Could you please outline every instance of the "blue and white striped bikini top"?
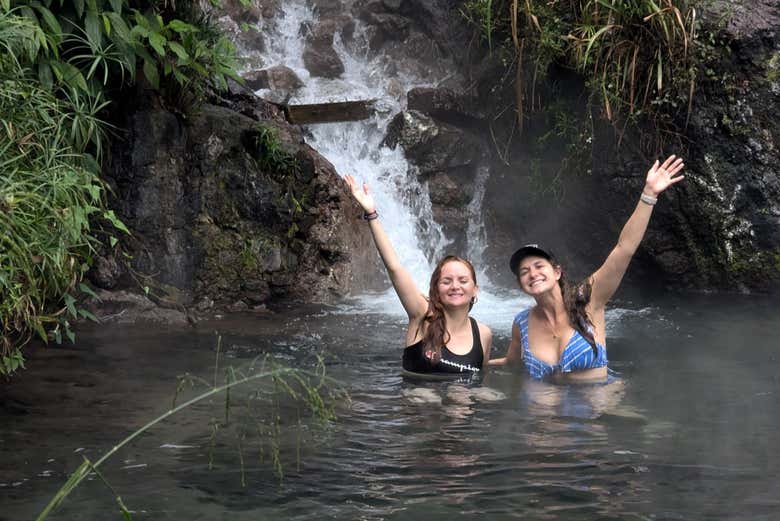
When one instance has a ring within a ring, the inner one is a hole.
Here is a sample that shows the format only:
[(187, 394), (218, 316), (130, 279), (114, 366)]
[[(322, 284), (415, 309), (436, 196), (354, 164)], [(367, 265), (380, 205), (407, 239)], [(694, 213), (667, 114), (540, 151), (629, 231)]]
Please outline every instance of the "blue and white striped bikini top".
[(541, 379), (556, 373), (564, 373), (581, 370), (603, 367), (608, 364), (606, 349), (603, 345), (597, 343), (595, 352), (588, 342), (576, 329), (565, 348), (558, 364), (551, 365), (537, 359), (530, 351), (528, 339), (528, 327), (530, 308), (517, 314), (514, 320), (520, 330), (522, 342), (523, 361), (530, 376), (534, 378)]

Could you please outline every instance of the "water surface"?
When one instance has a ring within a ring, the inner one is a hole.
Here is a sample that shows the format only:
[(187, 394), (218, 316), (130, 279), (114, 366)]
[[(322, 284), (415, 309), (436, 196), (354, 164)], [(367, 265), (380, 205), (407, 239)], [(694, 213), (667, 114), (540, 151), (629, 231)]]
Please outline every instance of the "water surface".
[[(651, 306), (623, 301), (610, 315), (609, 354), (617, 377), (608, 385), (570, 387), (529, 381), (502, 370), (491, 374), (484, 381), (424, 383), (406, 381), (399, 375), (403, 318), (396, 313), (357, 313), (360, 304), (282, 311), (269, 316), (235, 317), (184, 331), (108, 327), (80, 333), (78, 345), (37, 351), (20, 380), (4, 388), (0, 432), (0, 520), (32, 519), (85, 455), (94, 460), (129, 432), (170, 407), (178, 375), (187, 372), (213, 380), (217, 330), (222, 334), (222, 366), (244, 367), (263, 353), (282, 363), (312, 369), (323, 355), (329, 375), (344, 383), (351, 398), (334, 404), (338, 419), (322, 424), (288, 399), (275, 404), (281, 416), (277, 436), (284, 478), (274, 470), (268, 438), (268, 401), (255, 399), (270, 388), (261, 382), (233, 395), (231, 422), (224, 424), (224, 400), (206, 402), (152, 430), (105, 464), (104, 474), (138, 519), (281, 519), (475, 519), (487, 515), (494, 519), (601, 520), (652, 519), (777, 519), (780, 512), (777, 399), (776, 299), (710, 296), (669, 299)], [(52, 519), (96, 520), (119, 519), (111, 493), (99, 480), (91, 480), (76, 490)], [(507, 343), (502, 325), (494, 324), (498, 356)]]

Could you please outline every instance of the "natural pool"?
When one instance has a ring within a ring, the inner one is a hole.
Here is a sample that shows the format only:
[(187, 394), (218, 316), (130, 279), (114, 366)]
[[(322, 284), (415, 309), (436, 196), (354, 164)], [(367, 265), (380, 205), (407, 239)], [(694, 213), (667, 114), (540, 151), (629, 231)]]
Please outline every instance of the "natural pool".
[[(183, 332), (143, 327), (108, 327), (82, 332), (77, 345), (36, 351), (18, 382), (2, 387), (0, 418), (0, 521), (33, 519), (85, 454), (94, 460), (137, 427), (171, 407), (177, 376), (186, 372), (213, 379), (217, 331), (222, 334), (222, 363), (240, 367), (264, 352), (286, 364), (313, 368), (318, 353), (324, 354), (329, 375), (344, 383), (351, 399), (335, 403), (337, 419), (322, 425), (287, 399), (277, 404), (283, 417), (277, 438), (284, 476), (280, 481), (271, 461), (268, 441), (261, 445), (247, 389), (234, 393), (230, 424), (212, 438), (212, 418), (223, 420), (224, 399), (209, 400), (157, 427), (121, 451), (103, 467), (103, 473), (138, 519), (168, 520), (429, 519), (660, 520), (774, 520), (780, 518), (780, 471), (779, 460), (777, 299), (759, 297), (689, 296), (642, 302), (618, 302), (608, 316), (610, 365), (620, 376), (607, 386), (566, 387), (523, 380), (505, 371), (493, 372), (485, 382), (406, 382), (399, 374), (404, 319), (393, 313), (366, 314), (358, 304), (280, 311), (272, 315), (233, 317)], [(111, 493), (102, 482), (93, 479), (81, 485), (49, 519), (88, 520), (121, 519)], [(496, 354), (502, 354), (507, 342), (504, 318), (485, 312), (496, 333)]]

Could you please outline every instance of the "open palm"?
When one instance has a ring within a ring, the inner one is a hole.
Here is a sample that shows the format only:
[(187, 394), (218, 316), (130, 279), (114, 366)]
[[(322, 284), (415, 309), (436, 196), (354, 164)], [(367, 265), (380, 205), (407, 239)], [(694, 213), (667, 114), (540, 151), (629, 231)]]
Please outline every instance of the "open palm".
[(684, 179), (683, 175), (676, 176), (684, 166), (682, 158), (678, 158), (674, 155), (670, 155), (661, 165), (657, 159), (647, 174), (645, 188), (655, 196), (661, 193), (670, 186)]
[(351, 191), (352, 195), (361, 206), (366, 213), (370, 213), (375, 211), (375, 203), (372, 195), (371, 195), (367, 184), (360, 185), (353, 176), (347, 174), (344, 178)]

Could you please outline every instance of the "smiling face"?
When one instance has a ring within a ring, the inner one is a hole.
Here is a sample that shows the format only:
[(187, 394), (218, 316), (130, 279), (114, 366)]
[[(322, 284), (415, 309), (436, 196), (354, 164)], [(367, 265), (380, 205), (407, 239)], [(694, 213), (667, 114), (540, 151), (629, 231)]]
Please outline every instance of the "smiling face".
[(542, 294), (551, 290), (558, 285), (558, 281), (561, 276), (561, 270), (559, 266), (555, 266), (548, 260), (542, 257), (536, 256), (527, 256), (520, 261), (517, 273), (519, 283), (522, 290), (526, 293), (532, 296)]
[(467, 306), (471, 304), (471, 299), (477, 295), (477, 287), (473, 271), (471, 267), (463, 262), (456, 260), (452, 260), (442, 265), (439, 277), (436, 286), (438, 292), (439, 300), (444, 306), (455, 307)]

